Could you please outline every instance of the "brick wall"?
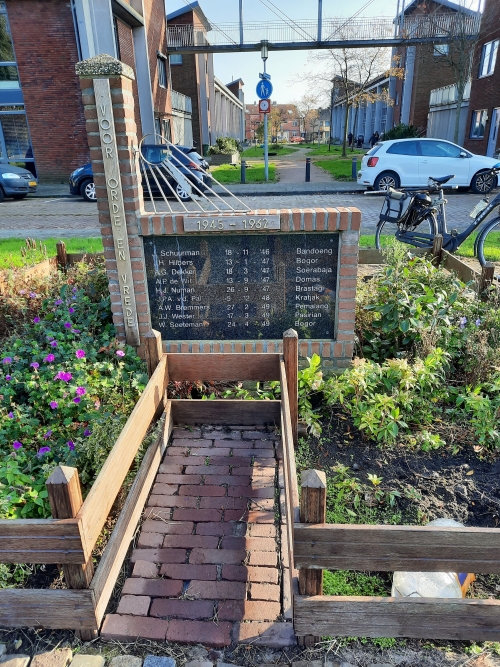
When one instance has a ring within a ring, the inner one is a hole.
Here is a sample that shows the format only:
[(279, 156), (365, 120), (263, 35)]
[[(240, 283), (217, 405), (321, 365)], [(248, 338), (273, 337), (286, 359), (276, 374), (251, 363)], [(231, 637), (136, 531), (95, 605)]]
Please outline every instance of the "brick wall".
[(71, 172), (90, 160), (85, 129), (85, 123), (78, 79), (74, 73), (74, 63), (79, 62), (72, 16), (68, 0), (7, 0), (7, 9), (18, 65), (28, 122), (39, 178), (44, 182), (66, 182)]
[[(120, 56), (120, 60), (131, 67), (136, 74), (136, 69), (134, 45), (132, 28), (118, 19), (116, 19)], [(132, 83), (132, 88), (134, 100), (134, 114), (137, 130), (138, 139), (140, 140), (142, 136), (142, 130), (137, 83), (135, 79)]]
[[(480, 35), (475, 48), (472, 70), (472, 83), (464, 146), (474, 153), (486, 155), (494, 108), (500, 107), (500, 53), (497, 54), (497, 61), (493, 74), (487, 77), (479, 78), (479, 71), (483, 44), (500, 38), (500, 3), (496, 0), (486, 0), (481, 24)], [(488, 119), (485, 129), (485, 135), (483, 139), (470, 139), (470, 133), (473, 110), (488, 109)], [(497, 136), (497, 147), (500, 146), (500, 142)]]
[[(144, 9), (148, 41), (149, 62), (154, 106), (155, 117), (164, 118), (170, 115), (172, 111), (171, 104), (171, 97), (170, 93), (171, 87), (167, 88), (162, 88), (159, 84), (159, 80), (157, 62), (157, 51), (167, 55), (166, 30), (165, 5), (164, 0), (144, 0)], [(168, 63), (166, 63), (168, 77)]]

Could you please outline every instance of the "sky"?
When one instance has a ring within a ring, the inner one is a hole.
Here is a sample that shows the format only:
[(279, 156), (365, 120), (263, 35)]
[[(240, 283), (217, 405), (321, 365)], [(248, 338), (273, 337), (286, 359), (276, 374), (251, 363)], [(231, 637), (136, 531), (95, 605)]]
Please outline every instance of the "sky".
[[(266, 70), (271, 74), (274, 91), (271, 98), (278, 103), (289, 103), (295, 101), (311, 88), (308, 83), (297, 79), (313, 69), (313, 65), (307, 63), (308, 51), (270, 51)], [(262, 61), (258, 52), (245, 53), (214, 54), (214, 65), (215, 75), (226, 84), (240, 77), (244, 82), (245, 103), (253, 103), (257, 98), (255, 90), (262, 67)], [(359, 17), (374, 17), (378, 16), (395, 17), (399, 0), (339, 0), (323, 0), (323, 16), (348, 18), (360, 10), (364, 5), (369, 4)], [(239, 0), (199, 0), (199, 4), (207, 17), (213, 24), (237, 23), (239, 19)], [(273, 4), (294, 20), (317, 19), (317, 0), (270, 0)], [(269, 10), (267, 0), (243, 0), (243, 12), (244, 22), (278, 21), (278, 17)], [(186, 6), (188, 0), (167, 0), (167, 13)], [(480, 0), (466, 0), (467, 4)], [(406, 7), (412, 0), (405, 0)]]

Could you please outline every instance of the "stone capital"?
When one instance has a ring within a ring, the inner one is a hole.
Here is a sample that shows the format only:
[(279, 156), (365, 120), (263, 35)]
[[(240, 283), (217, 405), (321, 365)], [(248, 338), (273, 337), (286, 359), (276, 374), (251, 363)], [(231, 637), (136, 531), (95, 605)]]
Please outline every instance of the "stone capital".
[(104, 78), (110, 78), (118, 76), (123, 76), (134, 81), (135, 76), (132, 68), (119, 60), (107, 54), (101, 54), (91, 58), (78, 62), (75, 67), (76, 74), (81, 78), (87, 79)]

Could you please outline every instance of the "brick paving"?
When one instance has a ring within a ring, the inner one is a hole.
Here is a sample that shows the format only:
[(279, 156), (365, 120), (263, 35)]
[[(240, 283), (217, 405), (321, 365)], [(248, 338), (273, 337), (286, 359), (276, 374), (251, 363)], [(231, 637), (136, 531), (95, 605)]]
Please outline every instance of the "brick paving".
[(144, 512), (144, 520), (131, 558), (131, 576), (125, 582), (116, 612), (105, 617), (101, 637), (109, 640), (132, 641), (139, 637), (163, 641), (204, 644), (220, 648), (241, 642), (280, 647), (295, 643), (291, 620), (289, 581), (286, 548), (281, 549), (283, 517), (280, 513), (280, 497), (283, 493), (282, 475), (278, 475), (280, 454), (279, 437), (272, 431), (239, 426), (173, 430), (171, 443), (160, 466)]

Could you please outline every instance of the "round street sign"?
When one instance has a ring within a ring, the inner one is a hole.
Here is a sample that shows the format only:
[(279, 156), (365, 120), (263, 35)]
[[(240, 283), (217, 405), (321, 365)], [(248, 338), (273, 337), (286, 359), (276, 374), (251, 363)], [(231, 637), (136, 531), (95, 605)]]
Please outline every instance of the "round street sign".
[(273, 87), (270, 81), (266, 80), (260, 80), (256, 87), (256, 91), (257, 95), (260, 99), (266, 99), (271, 97), (273, 91)]
[(260, 100), (259, 101), (259, 112), (262, 113), (270, 113), (271, 104), (269, 99), (262, 99)]

